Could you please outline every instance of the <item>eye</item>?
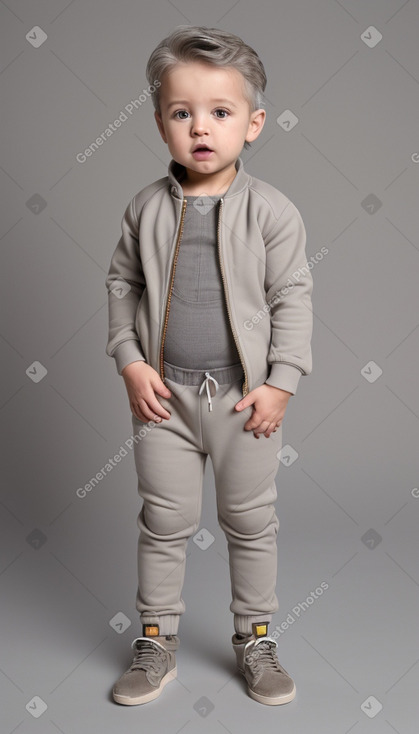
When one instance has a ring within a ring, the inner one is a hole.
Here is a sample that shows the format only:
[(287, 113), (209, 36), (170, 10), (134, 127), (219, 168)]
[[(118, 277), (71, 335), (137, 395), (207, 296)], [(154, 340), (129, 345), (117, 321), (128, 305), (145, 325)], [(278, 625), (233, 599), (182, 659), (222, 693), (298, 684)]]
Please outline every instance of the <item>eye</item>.
[(184, 114), (188, 115), (189, 113), (185, 110), (179, 110), (175, 112), (173, 116), (178, 119), (182, 119), (186, 119), (186, 117), (181, 117), (179, 118), (178, 115)]
[(223, 116), (221, 117), (218, 118), (220, 119), (225, 119), (229, 114), (227, 110), (220, 108), (215, 111), (217, 113), (223, 113)]

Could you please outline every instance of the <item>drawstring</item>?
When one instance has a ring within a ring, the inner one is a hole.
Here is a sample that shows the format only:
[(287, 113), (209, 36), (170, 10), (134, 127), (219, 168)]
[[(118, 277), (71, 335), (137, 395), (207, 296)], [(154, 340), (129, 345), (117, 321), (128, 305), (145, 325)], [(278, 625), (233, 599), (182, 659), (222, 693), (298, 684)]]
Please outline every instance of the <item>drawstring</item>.
[(208, 402), (208, 410), (212, 412), (212, 405), (210, 389), (209, 381), (212, 380), (215, 386), (215, 393), (218, 389), (219, 385), (215, 378), (211, 376), (208, 370), (205, 374), (205, 378), (201, 385), (199, 392), (200, 395), (203, 390), (205, 385), (207, 390)]

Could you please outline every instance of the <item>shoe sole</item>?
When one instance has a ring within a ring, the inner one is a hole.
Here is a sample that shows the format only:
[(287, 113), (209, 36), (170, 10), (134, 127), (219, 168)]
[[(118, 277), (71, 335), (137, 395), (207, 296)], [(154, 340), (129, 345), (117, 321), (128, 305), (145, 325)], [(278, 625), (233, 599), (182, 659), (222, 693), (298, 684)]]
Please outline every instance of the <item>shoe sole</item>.
[(159, 687), (147, 694), (145, 694), (136, 698), (124, 696), (113, 692), (113, 697), (115, 702), (125, 705), (140, 705), (155, 699), (159, 696), (166, 685), (177, 677), (177, 667), (175, 667), (164, 676), (161, 681)]
[(254, 691), (248, 686), (248, 692), (250, 697), (258, 702), (268, 705), (279, 705), (287, 703), (291, 701), (295, 698), (296, 692), (296, 687), (294, 683), (293, 690), (289, 693), (279, 697), (270, 697), (264, 696), (259, 694)]

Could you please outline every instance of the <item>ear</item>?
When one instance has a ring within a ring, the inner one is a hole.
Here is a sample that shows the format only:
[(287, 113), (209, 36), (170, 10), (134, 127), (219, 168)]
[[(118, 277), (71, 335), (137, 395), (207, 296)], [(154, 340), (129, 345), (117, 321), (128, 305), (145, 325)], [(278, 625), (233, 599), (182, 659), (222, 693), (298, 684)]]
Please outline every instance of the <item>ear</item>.
[(154, 115), (159, 131), (164, 142), (167, 143), (167, 139), (165, 134), (163, 122), (161, 116), (161, 114), (156, 110), (155, 109)]
[(251, 113), (247, 134), (245, 138), (246, 142), (251, 142), (255, 140), (259, 135), (264, 125), (266, 117), (266, 110), (261, 108)]

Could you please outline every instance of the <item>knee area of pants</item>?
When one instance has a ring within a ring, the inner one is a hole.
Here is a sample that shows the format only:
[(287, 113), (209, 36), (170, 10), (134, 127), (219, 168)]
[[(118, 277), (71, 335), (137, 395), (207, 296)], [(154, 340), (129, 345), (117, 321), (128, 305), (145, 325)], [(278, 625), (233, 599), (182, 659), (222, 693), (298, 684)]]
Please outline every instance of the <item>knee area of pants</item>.
[(184, 533), (189, 535), (198, 530), (199, 522), (193, 522), (187, 514), (187, 509), (184, 513), (175, 509), (170, 509), (159, 507), (146, 508), (144, 508), (143, 519), (147, 528), (153, 533), (157, 535), (174, 535), (178, 533)]
[(218, 517), (221, 526), (224, 525), (238, 533), (248, 535), (254, 535), (262, 532), (271, 524), (273, 524), (277, 533), (279, 522), (275, 512), (275, 508), (271, 505), (257, 508), (240, 512), (239, 510), (227, 511), (219, 512)]

